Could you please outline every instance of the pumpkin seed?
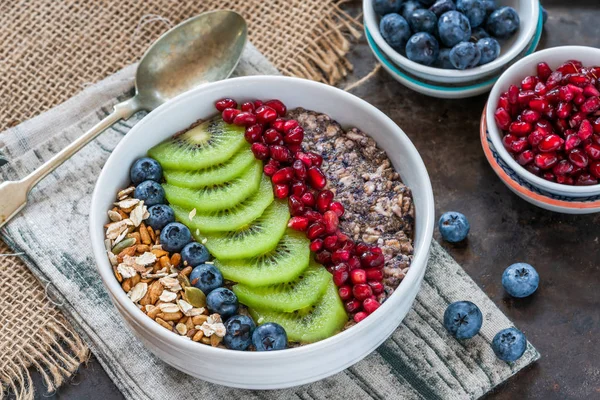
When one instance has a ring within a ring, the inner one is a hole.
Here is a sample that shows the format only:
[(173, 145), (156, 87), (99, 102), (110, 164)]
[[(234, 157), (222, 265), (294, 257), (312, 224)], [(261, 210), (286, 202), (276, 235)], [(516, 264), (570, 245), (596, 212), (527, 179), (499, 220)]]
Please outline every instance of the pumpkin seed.
[(184, 288), (190, 287), (191, 285), (190, 281), (189, 281), (188, 277), (181, 273), (178, 274), (178, 279), (181, 287)]
[(187, 286), (185, 289), (185, 297), (188, 303), (197, 308), (206, 306), (206, 297), (202, 290), (195, 287)]
[(119, 254), (122, 250), (135, 244), (136, 239), (134, 238), (128, 238), (121, 241), (116, 245), (112, 248), (112, 253), (115, 254)]

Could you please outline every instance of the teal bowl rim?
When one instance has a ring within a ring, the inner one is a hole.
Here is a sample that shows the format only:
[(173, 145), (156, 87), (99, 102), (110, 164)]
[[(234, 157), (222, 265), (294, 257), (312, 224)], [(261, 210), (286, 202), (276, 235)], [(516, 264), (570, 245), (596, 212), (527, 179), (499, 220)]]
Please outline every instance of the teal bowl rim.
[[(385, 56), (374, 41), (365, 23), (364, 28), (368, 45), (374, 53), (378, 60), (400, 77), (409, 81), (412, 83), (422, 87), (434, 90), (446, 92), (461, 92), (467, 90), (479, 89), (483, 87), (493, 85), (499, 78), (501, 74), (487, 81), (474, 85), (458, 87), (444, 87), (422, 82), (407, 74), (402, 71)], [(543, 30), (543, 13), (540, 12), (536, 33), (532, 42), (525, 54), (524, 57), (533, 53), (539, 44)]]

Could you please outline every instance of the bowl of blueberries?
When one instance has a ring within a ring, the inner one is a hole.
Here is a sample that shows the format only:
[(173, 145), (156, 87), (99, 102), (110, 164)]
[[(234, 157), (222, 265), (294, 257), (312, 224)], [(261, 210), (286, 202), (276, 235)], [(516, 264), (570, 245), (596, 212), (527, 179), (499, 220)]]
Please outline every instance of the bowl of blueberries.
[(510, 65), (535, 50), (541, 35), (544, 16), (543, 10), (538, 1), (532, 0), (363, 0), (365, 31), (369, 44), (375, 55), (385, 68), (400, 81), (413, 89), (429, 95), (453, 98), (479, 94), (489, 90), (502, 71)]

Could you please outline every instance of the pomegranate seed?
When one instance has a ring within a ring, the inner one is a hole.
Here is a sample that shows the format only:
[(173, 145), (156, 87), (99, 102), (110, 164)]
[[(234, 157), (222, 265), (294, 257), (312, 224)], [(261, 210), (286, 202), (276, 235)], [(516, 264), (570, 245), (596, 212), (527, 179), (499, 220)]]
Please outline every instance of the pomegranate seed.
[(282, 184), (287, 183), (291, 181), (294, 173), (292, 168), (290, 167), (286, 167), (279, 170), (273, 174), (272, 178), (272, 182), (276, 184)]
[(572, 177), (567, 175), (557, 175), (556, 178), (556, 182), (562, 184), (573, 185), (574, 183), (574, 181)]
[(365, 268), (366, 277), (368, 281), (382, 281), (383, 279), (383, 273), (382, 269), (376, 268), (367, 268), (366, 270)]
[(372, 252), (376, 254), (383, 254), (383, 250), (379, 247), (377, 246), (373, 246), (371, 249)]
[(592, 141), (597, 144), (600, 145), (600, 135), (595, 134), (595, 135), (592, 136)]
[(370, 250), (370, 247), (366, 244), (362, 242), (360, 242), (355, 245), (356, 252), (359, 256), (366, 252)]
[(519, 89), (516, 85), (511, 85), (508, 90), (507, 95), (508, 100), (510, 104), (514, 105), (518, 102)]
[(263, 105), (263, 102), (260, 100), (254, 100), (253, 104), (254, 104), (255, 109), (258, 108)]
[(328, 250), (335, 250), (338, 243), (338, 239), (337, 235), (329, 235), (331, 236), (327, 236), (323, 241), (324, 247)]
[(270, 107), (275, 110), (280, 117), (284, 117), (286, 115), (286, 111), (287, 111), (286, 107), (280, 100), (274, 99), (265, 102), (265, 105)]
[(580, 112), (573, 114), (573, 115), (569, 121), (569, 126), (572, 128), (578, 128), (583, 120), (586, 119), (586, 114), (581, 112)]
[[(361, 306), (361, 302), (360, 301), (356, 299), (351, 299), (353, 300), (346, 301), (344, 305), (346, 312), (351, 314), (359, 310)], [(365, 316), (366, 318), (366, 314), (365, 312)]]
[(524, 106), (528, 105), (535, 97), (535, 93), (531, 90), (527, 91), (523, 91), (518, 94), (518, 101), (519, 105)]
[(338, 292), (339, 295), (342, 301), (344, 301), (348, 300), (352, 298), (352, 291), (350, 286), (346, 285), (339, 287)]
[(590, 80), (588, 77), (581, 74), (573, 74), (569, 76), (568, 81), (572, 84), (579, 87), (585, 87), (589, 85), (590, 84)]
[(550, 104), (549, 103), (546, 99), (537, 98), (532, 100), (529, 103), (529, 107), (534, 110), (539, 112), (542, 113), (546, 111), (550, 108)]
[(352, 289), (354, 297), (358, 300), (361, 301), (368, 298), (369, 297), (373, 294), (373, 292), (371, 288), (368, 284), (355, 284)]
[(299, 125), (298, 121), (291, 119), (289, 120), (285, 120), (283, 127), (283, 132), (286, 134), (290, 132), (293, 129), (299, 126)]
[(306, 192), (307, 188), (303, 181), (296, 181), (292, 183), (292, 194), (300, 198)]
[(315, 255), (315, 260), (319, 263), (325, 265), (327, 265), (331, 263), (331, 253), (325, 250), (322, 250)]
[(303, 150), (301, 145), (299, 144), (288, 144), (287, 146), (293, 156), (294, 155), (297, 153), (302, 151)]
[(551, 89), (558, 86), (560, 83), (562, 79), (563, 75), (561, 71), (555, 71), (550, 74), (550, 75), (546, 81), (546, 85), (548, 89)]
[(541, 117), (540, 113), (536, 111), (527, 109), (529, 110), (522, 111), (522, 120), (525, 122), (530, 123), (534, 123), (538, 121)]
[(310, 250), (313, 252), (317, 252), (321, 250), (323, 247), (324, 243), (322, 239), (318, 238), (311, 241), (310, 248)]
[(314, 194), (310, 192), (305, 192), (301, 197), (301, 199), (304, 204), (309, 207), (313, 207), (315, 205), (316, 201)]
[(573, 103), (578, 106), (581, 106), (586, 100), (585, 95), (584, 97), (581, 93), (580, 95), (578, 95), (574, 98)]
[(367, 278), (365, 270), (361, 269), (355, 269), (350, 272), (350, 279), (354, 285), (367, 283)]
[(345, 209), (343, 205), (339, 202), (332, 202), (329, 207), (329, 210), (333, 211), (339, 217), (343, 216)]
[(360, 262), (359, 258), (355, 256), (351, 256), (349, 260), (348, 259), (349, 270), (351, 271), (356, 269), (361, 268)]
[(530, 123), (524, 122), (512, 122), (509, 127), (509, 132), (517, 136), (525, 136), (532, 131), (532, 127)]
[(328, 210), (331, 203), (334, 197), (334, 195), (332, 191), (328, 190), (324, 190), (320, 192), (317, 194), (316, 205), (317, 210), (321, 212), (321, 213), (325, 213)]
[(498, 108), (495, 112), (494, 117), (495, 115), (495, 120), (499, 128), (503, 130), (508, 130), (509, 127), (511, 122), (511, 117), (507, 110), (503, 108)]
[(245, 139), (250, 143), (254, 143), (260, 141), (264, 129), (262, 125), (260, 124), (256, 124), (246, 128), (245, 133)]
[[(289, 204), (290, 213), (294, 216), (299, 216), (303, 214), (305, 210), (304, 205), (299, 196), (293, 195), (291, 195), (288, 199), (288, 206)], [(306, 218), (306, 219), (308, 223), (308, 219)]]
[(573, 107), (572, 103), (568, 102), (559, 102), (559, 103), (556, 109), (556, 113), (558, 117), (559, 118), (563, 119), (567, 119), (571, 114), (573, 109)]
[(272, 177), (274, 173), (278, 170), (279, 170), (279, 163), (276, 161), (271, 159), (267, 162), (263, 168), (263, 171), (267, 176)]
[(522, 80), (521, 84), (521, 88), (524, 90), (533, 90), (538, 81), (538, 77), (536, 76), (528, 76)]
[(308, 169), (308, 175), (307, 179), (309, 184), (315, 189), (320, 190), (324, 188), (326, 184), (326, 179), (324, 175), (318, 167), (314, 166)]
[(293, 163), (292, 167), (294, 171), (296, 178), (301, 180), (305, 180), (307, 176), (307, 172), (306, 167), (303, 163), (303, 162), (299, 160), (295, 160)]
[(570, 151), (580, 145), (581, 141), (581, 140), (577, 134), (569, 134), (571, 135), (567, 135), (564, 147), (565, 151)]
[(573, 166), (569, 161), (565, 160), (562, 160), (556, 164), (553, 168), (552, 172), (556, 175), (565, 175), (571, 173), (573, 170)]
[(333, 280), (335, 285), (339, 287), (343, 285), (348, 279), (349, 275), (347, 271), (342, 270), (338, 270), (333, 273)]
[(284, 138), (284, 142), (290, 144), (294, 144), (299, 145), (297, 144), (303, 143), (302, 142), (304, 138), (304, 131), (302, 127), (298, 126), (291, 130), (286, 133)]
[(274, 192), (275, 196), (279, 199), (283, 199), (287, 197), (289, 193), (289, 186), (286, 184), (275, 184), (274, 187)]
[(590, 138), (593, 134), (594, 130), (592, 125), (590, 121), (586, 119), (584, 119), (581, 123), (579, 127), (579, 129), (577, 133), (578, 137), (583, 141), (584, 141)]
[(533, 163), (525, 166), (526, 169), (531, 173), (535, 175), (539, 175), (541, 171), (539, 167)]
[[(538, 128), (535, 129), (528, 137), (528, 141), (530, 145), (535, 147), (536, 146), (542, 141), (545, 136), (545, 134)], [(509, 142), (508, 149), (510, 149), (510, 144)]]
[(349, 261), (350, 255), (349, 251), (345, 250), (337, 250), (332, 253), (331, 258), (332, 262), (336, 264)]
[(224, 110), (228, 108), (235, 109), (237, 108), (237, 102), (234, 100), (229, 98), (225, 98), (220, 100), (215, 103), (215, 107), (219, 112), (223, 112)]
[(363, 320), (368, 316), (368, 313), (363, 311), (359, 312), (357, 312), (353, 317), (354, 322), (359, 323)]
[(554, 123), (555, 128), (561, 133), (564, 133), (569, 127), (569, 125), (566, 119), (557, 119)]
[(324, 213), (323, 219), (326, 229), (327, 233), (331, 234), (335, 233), (337, 229), (339, 224), (339, 220), (337, 214), (332, 211), (328, 211)]
[(560, 100), (559, 94), (560, 96), (559, 88), (555, 88), (551, 90), (550, 90), (546, 93), (545, 97), (550, 103), (555, 104)]
[[(366, 313), (371, 314), (380, 307), (380, 303), (374, 299), (368, 298), (363, 301), (363, 309), (364, 309)], [(378, 285), (381, 285), (381, 283), (377, 282)], [(384, 290), (382, 290), (378, 293), (380, 293)], [(377, 291), (376, 294), (378, 294)]]
[(558, 158), (556, 153), (552, 152), (550, 153), (541, 153), (536, 155), (534, 161), (536, 166), (543, 170), (546, 170), (553, 167), (558, 161)]
[[(290, 219), (288, 223), (288, 227), (298, 231), (304, 231), (307, 229), (309, 221), (306, 217), (295, 216), (291, 218)], [(312, 242), (311, 244), (311, 251), (312, 249)]]
[(590, 97), (581, 105), (580, 110), (581, 112), (586, 113), (592, 113), (600, 109), (600, 98), (598, 97)]
[(269, 154), (269, 148), (265, 144), (258, 142), (251, 144), (251, 150), (256, 158), (260, 160), (264, 160), (268, 158)]
[(271, 145), (269, 148), (271, 157), (276, 160), (280, 162), (288, 162), (292, 160), (292, 156), (290, 152), (286, 147), (278, 145)]
[(582, 168), (586, 168), (588, 164), (589, 160), (588, 156), (581, 150), (579, 149), (574, 149), (569, 153), (568, 158), (575, 166)]
[(308, 154), (301, 152), (295, 154), (295, 158), (302, 161), (307, 167), (311, 167), (312, 165), (312, 161)]
[(558, 89), (558, 96), (560, 100), (564, 102), (568, 102), (572, 100), (575, 96), (575, 93), (567, 86), (563, 86)]
[(594, 185), (598, 184), (598, 180), (590, 174), (586, 173), (585, 173), (578, 176), (575, 182), (575, 185), (582, 186)]
[(247, 127), (256, 124), (257, 120), (256, 116), (253, 114), (249, 112), (241, 112), (235, 116), (233, 120), (233, 124), (240, 126), (243, 126)]
[(307, 156), (310, 158), (312, 165), (313, 166), (317, 167), (321, 167), (323, 160), (323, 159), (320, 155), (313, 152), (306, 152)]
[(311, 223), (319, 221), (320, 223), (322, 220), (322, 216), (319, 212), (311, 210), (307, 210), (304, 215), (304, 216), (308, 218)]
[(254, 103), (250, 102), (244, 102), (243, 104), (242, 102), (241, 108), (240, 106), (242, 112), (254, 112), (255, 108)]
[(596, 96), (596, 97), (600, 96), (600, 91), (592, 85), (590, 84), (584, 88), (583, 94), (585, 97), (589, 97)]
[(241, 113), (241, 111), (237, 109), (233, 108), (226, 108), (222, 113), (222, 117), (225, 123), (232, 124), (236, 116)]
[(547, 63), (543, 62), (542, 62), (537, 65), (537, 74), (541, 80), (546, 81), (551, 74), (552, 70)]
[(521, 153), (517, 156), (517, 162), (521, 165), (526, 165), (533, 161), (534, 157), (534, 153), (530, 150), (526, 150)]
[(552, 134), (547, 136), (539, 143), (538, 147), (540, 151), (545, 152), (552, 152), (557, 150), (563, 145), (564, 141), (560, 136)]
[(505, 110), (509, 110), (511, 105), (510, 104), (508, 101), (508, 99), (505, 95), (501, 95), (503, 96), (500, 96), (497, 108), (504, 108)]
[(569, 60), (563, 64), (558, 68), (557, 67), (557, 71), (561, 71), (563, 74), (567, 74), (578, 73), (579, 71), (583, 66), (581, 62), (577, 60)]
[(549, 181), (555, 181), (556, 179), (555, 175), (551, 172), (546, 172), (541, 176), (545, 179)]
[(590, 164), (589, 169), (592, 175), (600, 179), (600, 162), (594, 162)]
[(371, 251), (367, 251), (361, 254), (360, 257), (361, 265), (365, 268), (374, 268), (383, 266), (384, 258), (383, 254), (375, 252), (371, 248)]
[(270, 124), (271, 128), (275, 129), (281, 133), (284, 133), (284, 127), (286, 120), (278, 118)]
[(310, 240), (316, 239), (316, 238), (324, 236), (326, 232), (325, 226), (323, 223), (319, 222), (315, 222), (309, 226), (308, 229), (307, 238)]
[(542, 96), (546, 94), (547, 93), (547, 89), (544, 83), (540, 82), (538, 82), (535, 87), (534, 89), (534, 93), (539, 96)]
[(264, 142), (267, 144), (278, 144), (281, 142), (282, 138), (281, 134), (276, 130), (271, 128), (265, 131), (263, 135)]
[(263, 105), (263, 106), (257, 108), (255, 111), (257, 121), (260, 123), (266, 124), (274, 122), (277, 118), (277, 114), (276, 110), (271, 107), (267, 105)]
[[(342, 246), (343, 251), (344, 250), (347, 250), (350, 254), (354, 254), (354, 250), (355, 246), (353, 241), (345, 240)], [(338, 231), (340, 230), (336, 231), (336, 234), (340, 232)]]
[(585, 152), (586, 152), (589, 157), (590, 158), (594, 160), (599, 160), (600, 158), (600, 145), (599, 145), (591, 143), (584, 147)]
[(512, 142), (509, 147), (511, 151), (518, 154), (525, 150), (529, 145), (528, 139), (526, 137), (522, 137)]

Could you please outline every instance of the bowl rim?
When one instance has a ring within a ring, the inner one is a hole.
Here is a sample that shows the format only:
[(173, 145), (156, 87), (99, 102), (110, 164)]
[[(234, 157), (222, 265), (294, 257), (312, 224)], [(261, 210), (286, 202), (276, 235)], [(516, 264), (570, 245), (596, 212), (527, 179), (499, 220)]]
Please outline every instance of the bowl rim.
[[(90, 209), (90, 238), (98, 271), (104, 284), (112, 300), (128, 317), (159, 340), (192, 354), (203, 354), (222, 357), (223, 360), (233, 361), (242, 360), (282, 361), (292, 356), (309, 353), (315, 353), (337, 346), (342, 342), (359, 335), (366, 335), (386, 313), (401, 303), (401, 299), (412, 289), (414, 285), (418, 285), (426, 269), (433, 234), (435, 214), (433, 192), (429, 176), (422, 158), (411, 140), (399, 126), (381, 111), (372, 105), (356, 96), (341, 89), (322, 83), (299, 78), (273, 75), (256, 75), (228, 79), (203, 85), (180, 95), (168, 101), (151, 112), (133, 127), (118, 144), (109, 157), (99, 176), (94, 189)], [(397, 138), (412, 156), (415, 162), (414, 168), (422, 179), (421, 184), (425, 195), (422, 200), (421, 214), (417, 217), (423, 220), (423, 228), (415, 239), (419, 239), (414, 249), (414, 256), (411, 265), (415, 267), (410, 269), (400, 285), (388, 299), (368, 318), (360, 324), (326, 339), (304, 346), (271, 352), (255, 352), (235, 351), (209, 346), (199, 346), (195, 343), (166, 330), (153, 321), (132, 303), (115, 278), (104, 247), (104, 231), (102, 223), (96, 223), (92, 215), (104, 213), (101, 188), (110, 178), (107, 172), (116, 161), (114, 155), (131, 145), (135, 146), (137, 132), (147, 129), (148, 124), (173, 108), (187, 102), (189, 98), (208, 89), (218, 88), (225, 93), (234, 93), (237, 85), (261, 84), (270, 83), (277, 87), (283, 87), (289, 82), (308, 86), (317, 91), (329, 91), (335, 96), (341, 96), (365, 109), (383, 124), (396, 133)]]
[(463, 70), (444, 69), (423, 65), (412, 61), (398, 52), (388, 45), (379, 32), (377, 20), (377, 16), (372, 6), (372, 0), (363, 0), (363, 9), (365, 25), (371, 31), (375, 42), (384, 53), (390, 57), (392, 61), (407, 68), (409, 70), (417, 71), (422, 74), (448, 78), (476, 78), (484, 74), (492, 73), (496, 70), (501, 68), (517, 57), (526, 47), (536, 32), (541, 15), (539, 1), (523, 1), (521, 3), (531, 7), (533, 19), (525, 21), (521, 20), (521, 25), (520, 29), (525, 29), (525, 33), (521, 40), (513, 44), (507, 52), (488, 64), (478, 66), (474, 68)]
[(584, 52), (595, 52), (600, 58), (600, 49), (586, 46), (558, 46), (538, 51), (520, 60), (508, 68), (499, 78), (492, 89), (486, 104), (486, 110), (487, 128), (490, 133), (490, 137), (494, 145), (495, 149), (504, 161), (520, 176), (531, 183), (535, 186), (541, 187), (551, 192), (565, 193), (569, 193), (583, 196), (600, 194), (600, 184), (585, 186), (566, 185), (548, 181), (531, 173), (515, 161), (502, 144), (500, 131), (496, 125), (494, 117), (494, 107), (490, 106), (497, 103), (502, 91), (506, 90), (511, 82), (506, 81), (509, 74), (522, 68), (543, 61), (550, 54), (565, 54), (565, 61), (576, 58), (576, 54)]

